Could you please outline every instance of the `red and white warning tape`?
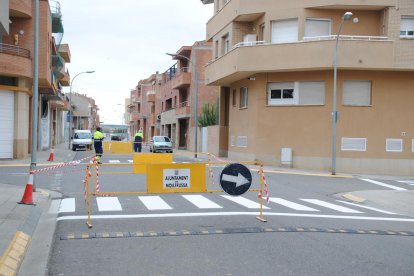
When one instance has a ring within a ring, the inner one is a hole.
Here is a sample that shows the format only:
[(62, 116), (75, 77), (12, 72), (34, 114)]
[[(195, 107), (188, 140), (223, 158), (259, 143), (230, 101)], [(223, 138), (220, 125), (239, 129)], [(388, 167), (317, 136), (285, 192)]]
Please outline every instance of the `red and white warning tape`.
[(57, 165), (40, 169), (30, 171), (30, 173), (31, 173), (35, 174), (44, 172), (53, 170), (67, 166), (76, 166), (82, 162), (80, 161), (82, 161), (93, 158), (91, 157), (93, 156), (89, 156), (79, 160), (73, 161), (66, 163), (57, 164)]
[(96, 183), (95, 190), (96, 192), (100, 192), (99, 176), (99, 168), (98, 164), (99, 164), (95, 156), (93, 159), (93, 163), (95, 164), (96, 178)]
[[(266, 201), (269, 202), (269, 195), (268, 186), (266, 182), (266, 179), (264, 173), (263, 167), (264, 166), (260, 165), (260, 168), (258, 172), (259, 173), (259, 177), (262, 177), (264, 186), (264, 192), (266, 196)], [(260, 188), (258, 195), (259, 198), (263, 197), (262, 196), (262, 191)]]

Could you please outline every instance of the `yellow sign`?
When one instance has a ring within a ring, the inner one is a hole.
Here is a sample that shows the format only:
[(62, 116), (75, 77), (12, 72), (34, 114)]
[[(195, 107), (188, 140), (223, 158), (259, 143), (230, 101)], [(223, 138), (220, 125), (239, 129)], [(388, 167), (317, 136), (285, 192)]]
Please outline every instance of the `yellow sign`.
[(207, 191), (206, 186), (206, 173), (205, 171), (206, 163), (197, 163), (191, 164), (189, 163), (181, 164), (147, 164), (147, 193), (191, 193), (196, 192), (198, 193)]
[(140, 173), (145, 174), (147, 171), (147, 164), (171, 164), (173, 161), (173, 156), (172, 154), (164, 153), (166, 154), (160, 153), (135, 153), (133, 156), (133, 172), (136, 173)]

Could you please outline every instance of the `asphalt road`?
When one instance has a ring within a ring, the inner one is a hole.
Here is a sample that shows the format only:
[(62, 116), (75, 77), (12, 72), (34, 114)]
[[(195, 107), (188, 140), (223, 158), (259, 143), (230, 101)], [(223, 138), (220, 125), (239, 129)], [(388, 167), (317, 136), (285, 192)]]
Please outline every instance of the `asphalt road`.
[[(414, 219), (406, 214), (398, 213), (391, 208), (385, 210), (377, 206), (351, 203), (341, 196), (347, 192), (365, 190), (386, 189), (373, 183), (356, 178), (335, 178), (315, 175), (287, 174), (276, 172), (266, 172), (271, 202), (264, 202), (263, 216), (267, 223), (258, 220), (259, 208), (251, 204), (259, 202), (256, 192), (248, 192), (237, 198), (245, 200), (240, 203), (220, 192), (197, 194), (205, 205), (201, 205), (187, 194), (128, 195), (103, 197), (102, 202), (92, 197), (91, 215), (93, 227), (89, 229), (86, 224), (87, 209), (84, 199), (85, 164), (74, 167), (64, 168), (49, 174), (41, 174), (36, 178), (37, 187), (58, 191), (62, 194), (62, 206), (54, 206), (59, 214), (53, 247), (48, 267), (50, 275), (414, 275), (414, 237), (403, 234), (414, 229)], [(113, 167), (101, 167), (99, 180), (102, 191), (145, 191), (146, 175), (129, 175), (127, 166), (114, 165)], [(27, 177), (22, 168), (14, 167), (3, 173), (3, 183), (14, 182), (21, 177), (24, 184)], [(104, 156), (103, 162), (114, 164), (129, 164), (128, 158), (123, 156)], [(217, 165), (213, 168), (214, 183), (212, 189), (219, 189), (219, 176), (223, 166)], [(410, 185), (390, 180), (382, 181), (385, 185), (407, 189), (414, 189)], [(253, 170), (252, 190), (258, 188), (259, 178), (257, 172)], [(78, 152), (75, 159), (81, 159), (88, 152)], [(187, 157), (176, 157), (177, 162), (189, 161)], [(153, 201), (159, 201), (160, 205), (150, 207)], [(125, 174), (108, 174), (113, 171)]]

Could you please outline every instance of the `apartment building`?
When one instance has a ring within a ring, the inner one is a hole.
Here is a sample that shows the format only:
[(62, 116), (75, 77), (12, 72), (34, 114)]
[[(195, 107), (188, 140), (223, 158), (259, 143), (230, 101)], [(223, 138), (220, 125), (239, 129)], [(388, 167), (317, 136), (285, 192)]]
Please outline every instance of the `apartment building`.
[(218, 88), (204, 85), (204, 71), (205, 65), (211, 58), (212, 53), (211, 43), (203, 41), (195, 42), (192, 46), (183, 46), (176, 53), (172, 54), (176, 63), (162, 73), (157, 73), (152, 75), (148, 78), (140, 81), (135, 89), (131, 90), (131, 98), (128, 107), (128, 111), (130, 119), (129, 129), (132, 136), (137, 130), (142, 129), (144, 132), (144, 140), (149, 142), (152, 136), (157, 135), (162, 135), (170, 137), (173, 142), (175, 148), (182, 149), (194, 150), (195, 146), (195, 103), (197, 100), (197, 105), (198, 115), (202, 112), (203, 105), (208, 103), (218, 105)]
[(45, 149), (63, 140), (65, 119), (63, 111), (68, 109), (68, 102), (61, 90), (62, 86), (69, 86), (69, 72), (65, 69), (65, 64), (70, 61), (70, 51), (68, 45), (61, 45), (61, 41), (64, 31), (62, 21), (62, 16), (59, 1), (39, 1), (39, 45), (38, 68), (39, 98), (34, 100), (32, 96), (33, 76), (34, 20), (34, 0), (0, 0), (0, 158), (12, 158), (16, 159), (25, 158), (31, 151), (31, 114), (32, 100), (39, 101), (39, 110), (38, 149)]
[[(201, 0), (206, 4), (214, 4), (215, 15), (207, 22), (206, 31), (207, 40), (213, 43), (213, 58), (206, 67), (206, 84), (220, 86), (220, 113), (221, 137), (228, 142), (220, 145), (220, 152), (234, 160), (258, 159), (270, 164), (291, 166), (301, 168), (338, 172), (412, 175), (414, 167), (414, 2), (410, 0), (376, 0), (368, 1), (358, 0), (336, 1), (328, 0), (314, 1), (294, 0), (290, 1), (272, 0)], [(334, 82), (335, 68), (338, 76)]]
[(72, 122), (73, 124), (71, 133), (74, 133), (74, 129), (79, 129), (94, 130), (99, 124), (99, 116), (98, 111), (99, 109), (95, 103), (95, 100), (89, 97), (85, 94), (76, 93), (72, 93), (71, 99), (73, 118)]

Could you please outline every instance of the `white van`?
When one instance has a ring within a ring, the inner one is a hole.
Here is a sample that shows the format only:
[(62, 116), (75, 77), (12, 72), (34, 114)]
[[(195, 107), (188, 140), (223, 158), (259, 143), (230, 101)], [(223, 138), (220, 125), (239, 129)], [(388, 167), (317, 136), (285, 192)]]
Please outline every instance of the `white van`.
[(72, 142), (72, 150), (75, 151), (78, 149), (92, 150), (93, 141), (92, 136), (92, 134), (90, 130), (75, 130)]

